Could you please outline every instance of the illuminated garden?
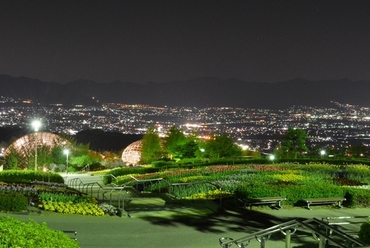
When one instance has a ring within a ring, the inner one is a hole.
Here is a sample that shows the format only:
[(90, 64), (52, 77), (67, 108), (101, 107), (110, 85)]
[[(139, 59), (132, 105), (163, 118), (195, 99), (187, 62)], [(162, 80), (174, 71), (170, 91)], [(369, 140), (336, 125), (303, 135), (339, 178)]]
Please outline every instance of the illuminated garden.
[[(40, 135), (40, 140), (48, 136), (51, 141), (46, 145), (20, 149), (22, 142), (15, 142), (7, 151), (5, 170), (0, 173), (0, 212), (23, 212), (32, 211), (74, 215), (107, 216), (122, 216), (122, 206), (117, 202), (110, 202), (106, 199), (84, 192), (65, 181), (60, 172), (78, 174), (89, 174), (102, 177), (102, 187), (111, 189), (128, 187), (149, 194), (166, 195), (167, 199), (173, 199), (187, 204), (204, 201), (241, 207), (241, 199), (256, 199), (272, 197), (283, 197), (282, 207), (289, 209), (306, 207), (303, 199), (340, 197), (344, 199), (343, 206), (350, 208), (370, 208), (370, 172), (367, 160), (339, 159), (309, 158), (302, 156), (306, 150), (305, 146), (298, 146), (304, 138), (304, 134), (295, 145), (281, 147), (287, 154), (279, 152), (264, 157), (252, 151), (244, 151), (224, 135), (215, 136), (208, 141), (199, 140), (192, 136), (188, 137), (182, 136), (178, 130), (174, 128), (166, 139), (162, 141), (151, 129), (141, 141), (126, 149), (121, 157), (131, 162), (120, 166), (114, 166), (105, 161), (106, 156), (90, 151), (87, 146), (75, 144), (47, 134)], [(67, 165), (58, 169), (51, 168), (50, 164), (64, 164), (66, 157), (61, 154), (66, 145), (71, 151)], [(291, 143), (302, 132), (292, 132), (293, 137), (285, 137)], [(39, 149), (39, 157), (32, 156), (34, 149)], [(256, 209), (268, 209), (267, 205), (256, 206)], [(318, 208), (334, 208), (334, 205), (318, 206)], [(29, 143), (34, 144), (34, 140), (28, 136)], [(128, 204), (133, 198), (122, 200)], [(86, 163), (90, 164), (87, 171)], [(35, 160), (39, 159), (36, 167)], [(54, 159), (53, 155), (58, 154)]]

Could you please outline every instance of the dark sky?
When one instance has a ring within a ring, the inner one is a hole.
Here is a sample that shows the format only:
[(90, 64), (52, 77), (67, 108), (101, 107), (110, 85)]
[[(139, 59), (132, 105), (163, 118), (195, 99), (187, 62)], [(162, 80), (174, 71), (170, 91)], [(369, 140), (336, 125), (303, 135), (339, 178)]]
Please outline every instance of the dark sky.
[(135, 82), (163, 82), (192, 79), (197, 77), (208, 76), (218, 77), (222, 79), (235, 78), (247, 81), (275, 82), (299, 77), (311, 80), (332, 79), (370, 80), (370, 1), (316, 0), (267, 1), (259, 0), (223, 0), (197, 1), (187, 0), (150, 0), (146, 1), (134, 0), (129, 1), (79, 0), (0, 0), (0, 74), (8, 74), (12, 76), (23, 76), (62, 83), (82, 78), (102, 83), (111, 82), (117, 80)]

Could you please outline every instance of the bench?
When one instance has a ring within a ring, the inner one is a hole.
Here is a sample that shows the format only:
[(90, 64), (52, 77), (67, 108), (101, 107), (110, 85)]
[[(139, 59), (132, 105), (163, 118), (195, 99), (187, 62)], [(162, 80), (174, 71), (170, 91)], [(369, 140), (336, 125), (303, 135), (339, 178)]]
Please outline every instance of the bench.
[(245, 199), (239, 198), (239, 201), (243, 203), (244, 204), (244, 208), (250, 207), (251, 210), (252, 208), (252, 206), (259, 205), (274, 205), (274, 208), (279, 209), (283, 208), (282, 207), (281, 202), (287, 198), (283, 197), (263, 197), (261, 198), (247, 198)]
[(63, 230), (62, 232), (69, 236), (70, 238), (76, 240), (77, 241), (76, 235), (77, 237), (77, 231), (71, 231)]
[(328, 198), (315, 198), (303, 199), (303, 203), (304, 201), (307, 205), (307, 209), (312, 210), (310, 207), (312, 205), (319, 205), (336, 204), (336, 205), (338, 208), (342, 208), (342, 202), (346, 200), (346, 198), (340, 197), (332, 197)]

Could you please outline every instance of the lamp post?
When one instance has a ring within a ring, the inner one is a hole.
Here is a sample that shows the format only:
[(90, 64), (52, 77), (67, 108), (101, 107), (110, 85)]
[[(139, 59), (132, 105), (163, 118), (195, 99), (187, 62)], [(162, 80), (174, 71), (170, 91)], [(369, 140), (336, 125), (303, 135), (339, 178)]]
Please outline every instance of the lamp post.
[(63, 151), (66, 156), (66, 171), (68, 175), (68, 161), (69, 151), (70, 150), (66, 149)]
[(325, 156), (326, 152), (325, 150), (322, 150), (320, 151), (321, 159)]
[(38, 131), (41, 125), (41, 122), (38, 120), (36, 120), (32, 122), (32, 125), (34, 129), (35, 133), (35, 167), (34, 169), (36, 172), (37, 168), (37, 153), (38, 137)]
[(272, 154), (270, 154), (269, 157), (270, 160), (273, 164), (273, 162), (275, 158), (276, 157)]

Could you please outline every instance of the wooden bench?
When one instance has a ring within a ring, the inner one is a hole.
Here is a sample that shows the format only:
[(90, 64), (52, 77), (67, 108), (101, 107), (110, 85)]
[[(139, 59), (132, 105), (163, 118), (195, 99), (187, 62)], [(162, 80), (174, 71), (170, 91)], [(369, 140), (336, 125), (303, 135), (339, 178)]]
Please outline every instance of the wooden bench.
[(252, 206), (261, 205), (274, 205), (274, 208), (279, 209), (283, 208), (282, 207), (281, 202), (287, 198), (283, 197), (263, 197), (261, 198), (247, 198), (245, 199), (239, 198), (239, 201), (243, 203), (244, 204), (244, 208), (250, 207), (251, 210), (252, 208)]
[(313, 210), (309, 207), (312, 205), (319, 205), (336, 204), (336, 205), (338, 208), (342, 208), (342, 202), (346, 200), (346, 198), (342, 197), (331, 197), (329, 198), (313, 198), (303, 199), (303, 203), (304, 201), (307, 205), (307, 207), (309, 210)]

